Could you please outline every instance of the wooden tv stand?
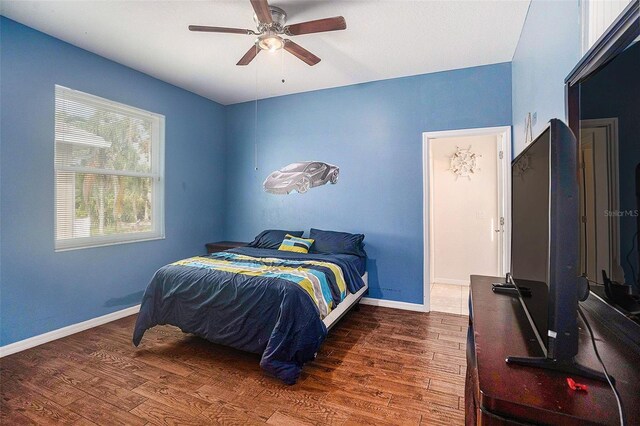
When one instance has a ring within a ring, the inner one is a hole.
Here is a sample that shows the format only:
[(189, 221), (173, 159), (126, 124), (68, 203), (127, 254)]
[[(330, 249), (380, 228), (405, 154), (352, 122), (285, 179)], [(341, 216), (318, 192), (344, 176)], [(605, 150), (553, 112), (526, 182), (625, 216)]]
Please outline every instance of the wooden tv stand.
[[(608, 384), (579, 377), (572, 377), (576, 382), (588, 385), (588, 392), (573, 391), (569, 388), (564, 374), (552, 371), (509, 364), (504, 361), (507, 356), (542, 356), (541, 351), (518, 299), (510, 295), (492, 293), (491, 284), (505, 280), (497, 277), (471, 276), (470, 301), (470, 323), (467, 340), (467, 371), (465, 391), (467, 425), (539, 424), (584, 425), (596, 424), (613, 425), (619, 424), (616, 400)], [(640, 425), (640, 327), (620, 314), (592, 293), (581, 305), (596, 336), (598, 349), (610, 374), (615, 377), (622, 400), (628, 425)], [(579, 318), (579, 352), (576, 358), (580, 364), (594, 369), (601, 370), (594, 353), (587, 329)]]

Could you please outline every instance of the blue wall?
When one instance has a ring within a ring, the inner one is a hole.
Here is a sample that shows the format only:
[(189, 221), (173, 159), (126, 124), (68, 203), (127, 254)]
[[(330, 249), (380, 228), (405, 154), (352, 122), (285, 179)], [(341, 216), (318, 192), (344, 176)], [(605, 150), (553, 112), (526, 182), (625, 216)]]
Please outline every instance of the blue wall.
[[(258, 171), (254, 171), (255, 103), (229, 105), (226, 110), (227, 168), (226, 238), (247, 241), (265, 228), (305, 229), (315, 228), (365, 233), (366, 251), (369, 255), (370, 297), (421, 304), (423, 300), (423, 214), (422, 133), (428, 131), (511, 125), (511, 68), (509, 63), (492, 65), (375, 82), (267, 99), (258, 103)], [(289, 163), (302, 160), (318, 160), (338, 165), (341, 170), (339, 183), (315, 188), (303, 195), (294, 193), (284, 197), (263, 193), (262, 182), (269, 173)]]
[[(1, 103), (0, 164), (1, 291), (0, 312), (1, 329), (0, 346), (138, 304), (143, 290), (156, 269), (169, 261), (204, 252), (204, 243), (222, 238), (224, 179), (224, 107), (216, 103), (123, 66), (1, 17), (0, 98)], [(54, 253), (54, 191), (53, 170), (54, 128), (54, 84), (61, 85), (165, 115), (166, 119), (165, 164), (165, 205), (166, 239), (155, 241)]]
[(524, 149), (525, 123), (527, 113), (537, 113), (537, 122), (533, 129), (534, 137), (541, 131), (551, 118), (559, 118), (565, 121), (564, 79), (577, 63), (580, 57), (580, 13), (578, 0), (562, 1), (532, 0), (512, 62), (513, 126), (514, 156)]

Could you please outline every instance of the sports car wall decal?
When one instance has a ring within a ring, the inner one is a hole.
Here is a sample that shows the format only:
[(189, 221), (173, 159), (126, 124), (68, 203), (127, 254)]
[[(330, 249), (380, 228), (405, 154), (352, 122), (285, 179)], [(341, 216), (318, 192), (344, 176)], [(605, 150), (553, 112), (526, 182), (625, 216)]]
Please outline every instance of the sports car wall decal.
[(288, 194), (294, 190), (301, 194), (306, 192), (311, 188), (329, 183), (334, 184), (338, 183), (339, 167), (327, 163), (315, 161), (300, 162), (292, 163), (270, 174), (263, 183), (264, 190), (269, 193), (276, 194)]

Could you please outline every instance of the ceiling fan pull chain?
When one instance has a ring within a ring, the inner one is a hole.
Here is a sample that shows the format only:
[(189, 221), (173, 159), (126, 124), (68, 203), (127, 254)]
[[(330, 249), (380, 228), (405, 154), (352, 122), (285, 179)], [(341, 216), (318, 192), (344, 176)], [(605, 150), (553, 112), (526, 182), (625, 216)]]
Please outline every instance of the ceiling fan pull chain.
[(281, 81), (284, 85), (285, 81), (285, 61), (284, 50), (282, 49), (280, 53), (281, 55), (281, 73), (282, 79)]
[[(258, 67), (257, 62), (254, 62), (255, 76), (255, 111), (254, 115), (255, 119), (254, 124), (254, 167), (255, 171), (258, 171)], [(256, 51), (260, 50), (256, 42), (255, 47)]]

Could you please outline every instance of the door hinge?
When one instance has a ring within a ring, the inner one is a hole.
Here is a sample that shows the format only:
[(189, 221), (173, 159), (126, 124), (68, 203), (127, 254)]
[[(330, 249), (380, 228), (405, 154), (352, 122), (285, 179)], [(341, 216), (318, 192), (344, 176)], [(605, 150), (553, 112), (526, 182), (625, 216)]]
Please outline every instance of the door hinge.
[(499, 159), (503, 159), (504, 155), (503, 151), (500, 151), (499, 154)]
[(504, 226), (505, 222), (505, 221), (504, 217), (500, 217), (500, 225), (503, 226)]
[(581, 216), (581, 222), (583, 223), (587, 223), (587, 219), (586, 216)]

